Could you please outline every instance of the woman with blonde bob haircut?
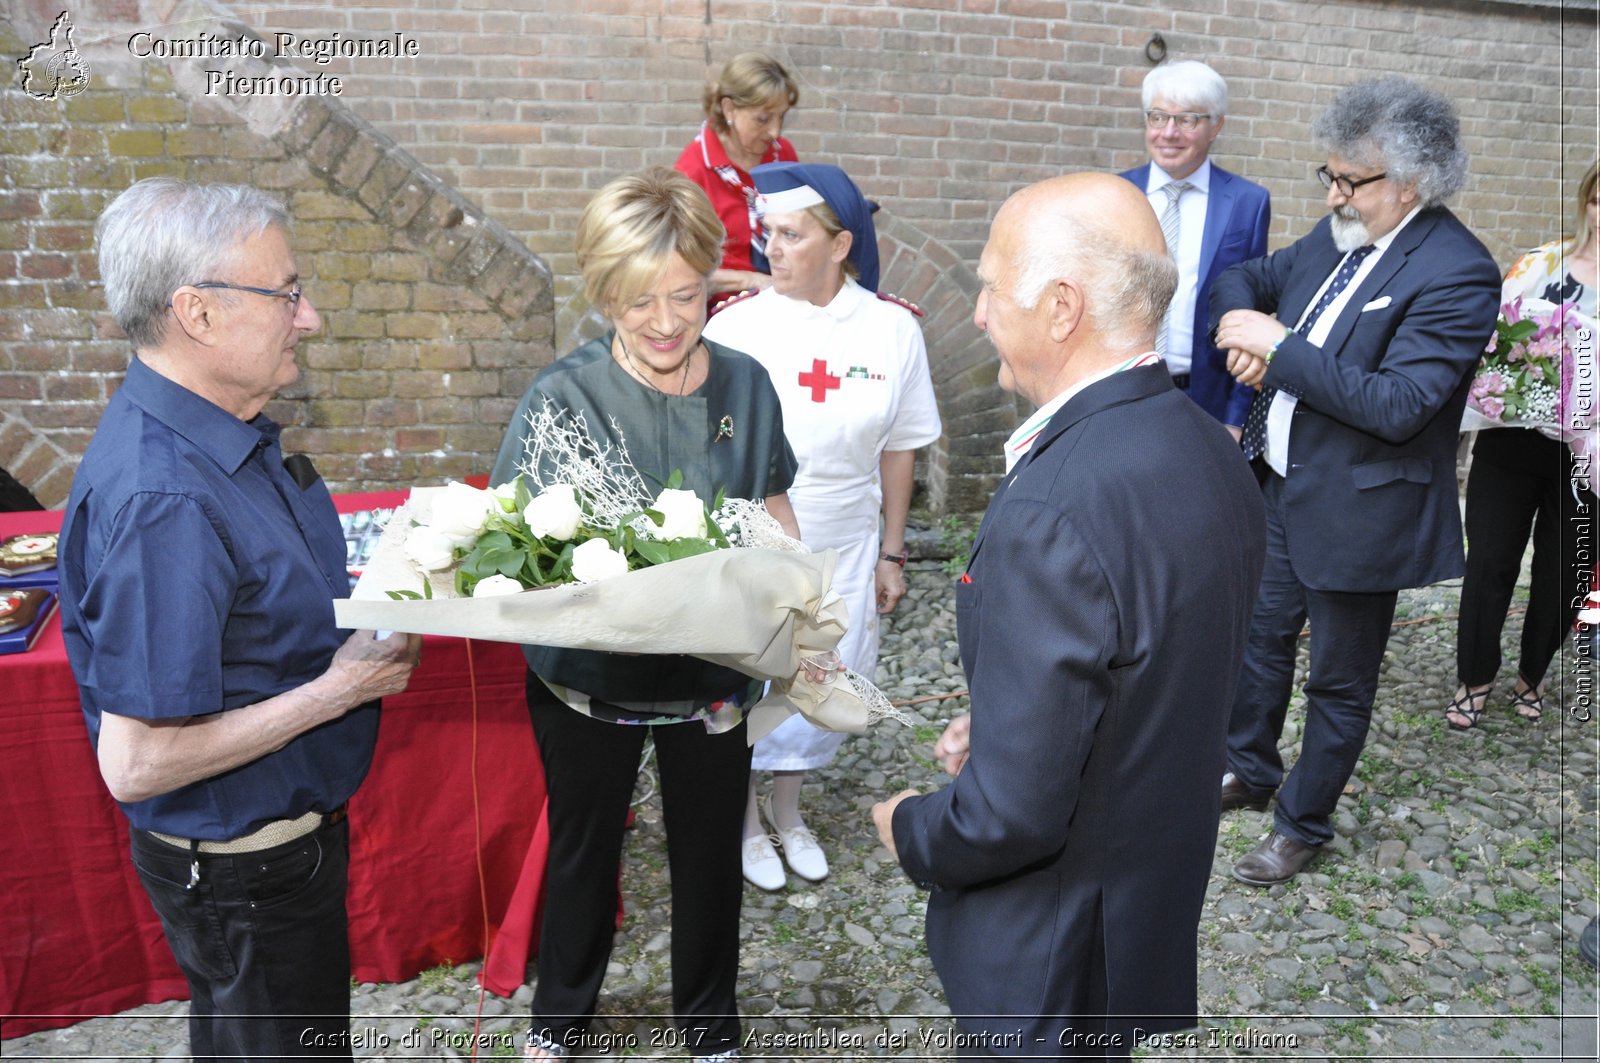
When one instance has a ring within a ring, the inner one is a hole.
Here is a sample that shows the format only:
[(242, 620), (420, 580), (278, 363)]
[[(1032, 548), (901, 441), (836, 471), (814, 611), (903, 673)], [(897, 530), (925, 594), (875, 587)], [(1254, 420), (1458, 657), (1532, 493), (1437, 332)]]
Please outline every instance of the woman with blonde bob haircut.
[[(740, 844), (751, 757), (742, 710), (760, 686), (741, 674), (686, 656), (626, 655), (526, 645), (528, 704), (546, 775), (549, 836), (546, 900), (526, 1059), (561, 1059), (583, 1045), (610, 955), (616, 910), (615, 891), (626, 817), (645, 739), (654, 742), (668, 845), (673, 915), (671, 984), (680, 1045), (697, 1059), (736, 1059), (741, 1038), (736, 996), (741, 893)], [(648, 485), (664, 485), (675, 471), (703, 501), (724, 495), (761, 500), (792, 536), (799, 536), (786, 494), (798, 466), (784, 436), (780, 403), (763, 368), (744, 354), (703, 340), (707, 276), (717, 262), (722, 229), (703, 191), (673, 170), (658, 167), (608, 183), (584, 209), (575, 246), (588, 298), (610, 318), (611, 330), (541, 370), (511, 418), (491, 480), (503, 485), (524, 471), (528, 415), (550, 404), (570, 418), (580, 416), (596, 442), (625, 450)], [(559, 478), (552, 468), (536, 472), (547, 483)]]
[(766, 288), (772, 284), (769, 265), (765, 254), (766, 234), (758, 209), (758, 193), (750, 171), (760, 164), (798, 161), (793, 146), (781, 135), (786, 114), (800, 99), (796, 80), (782, 64), (764, 53), (747, 52), (729, 61), (716, 79), (707, 85), (703, 102), (706, 119), (695, 139), (686, 147), (674, 166), (705, 191), (726, 231), (721, 268), (710, 275), (712, 294)]
[(576, 254), (588, 301), (605, 313), (651, 288), (675, 253), (699, 275), (709, 275), (718, 267), (724, 230), (704, 193), (697, 186), (658, 166), (642, 173), (614, 180), (591, 200), (580, 219), (576, 235)]

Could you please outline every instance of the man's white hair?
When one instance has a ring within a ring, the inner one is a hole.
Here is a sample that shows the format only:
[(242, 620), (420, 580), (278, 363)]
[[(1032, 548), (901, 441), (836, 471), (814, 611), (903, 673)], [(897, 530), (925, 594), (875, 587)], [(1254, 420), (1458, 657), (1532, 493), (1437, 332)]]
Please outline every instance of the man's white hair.
[(1131, 347), (1154, 333), (1167, 310), (1177, 283), (1177, 269), (1171, 257), (1128, 246), (1113, 227), (1084, 219), (1058, 207), (1035, 209), (1026, 219), (1013, 268), (1015, 280), (1011, 297), (1022, 309), (1033, 310), (1048, 286), (1061, 278), (1074, 278), (1083, 288), (1087, 298), (1086, 315), (1090, 325), (1110, 347)]

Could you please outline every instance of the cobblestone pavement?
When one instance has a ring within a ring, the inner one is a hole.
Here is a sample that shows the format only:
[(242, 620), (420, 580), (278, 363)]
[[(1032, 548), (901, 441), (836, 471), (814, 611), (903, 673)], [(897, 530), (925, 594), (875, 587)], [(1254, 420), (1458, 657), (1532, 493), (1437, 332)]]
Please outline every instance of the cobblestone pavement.
[[(1227, 871), (1270, 827), (1270, 813), (1236, 812), (1223, 819), (1200, 935), (1200, 1029), (1144, 1051), (1145, 1058), (1596, 1059), (1596, 976), (1576, 954), (1577, 935), (1597, 910), (1596, 723), (1579, 721), (1578, 663), (1569, 648), (1555, 661), (1545, 721), (1530, 726), (1507, 706), (1515, 663), (1507, 664), (1481, 727), (1463, 734), (1448, 730), (1439, 710), (1453, 692), (1456, 585), (1402, 593), (1368, 745), (1336, 817), (1336, 839), (1308, 871), (1287, 885), (1261, 891), (1232, 881)], [(893, 699), (910, 702), (911, 726), (888, 724), (849, 742), (832, 766), (811, 775), (803, 806), (834, 867), (830, 879), (814, 885), (792, 876), (780, 894), (745, 888), (741, 983), (748, 1059), (950, 1058), (950, 1024), (921, 936), (925, 900), (877, 843), (868, 812), (872, 802), (901, 788), (942, 785), (930, 748), (947, 719), (966, 708), (956, 651), (950, 579), (936, 562), (913, 563), (909, 599), (886, 629), (879, 683)], [(619, 932), (596, 1023), (597, 1058), (682, 1057), (671, 1039), (665, 856), (658, 800), (648, 796), (626, 847), (624, 879), (629, 915)], [(473, 965), (434, 969), (403, 985), (359, 985), (354, 1002), (357, 1059), (515, 1057), (531, 993), (479, 1000)], [(173, 1002), (4, 1042), (10, 1058), (185, 1058), (184, 1002)], [(1506, 657), (1513, 662), (1522, 597), (1505, 630)], [(1297, 749), (1299, 705), (1283, 738), (1286, 755)]]

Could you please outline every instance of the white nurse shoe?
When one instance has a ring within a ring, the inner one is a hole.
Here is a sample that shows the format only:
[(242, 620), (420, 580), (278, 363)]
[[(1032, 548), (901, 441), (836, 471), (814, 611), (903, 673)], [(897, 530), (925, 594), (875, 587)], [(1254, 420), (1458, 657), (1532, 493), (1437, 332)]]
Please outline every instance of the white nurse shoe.
[(764, 890), (775, 891), (782, 889), (787, 883), (782, 864), (769, 838), (762, 833), (743, 840), (741, 850), (743, 875), (752, 884)]
[(787, 830), (778, 825), (772, 813), (770, 793), (762, 805), (768, 823), (772, 825), (783, 851), (783, 857), (789, 868), (801, 877), (814, 882), (826, 878), (829, 873), (829, 866), (825, 856), (811, 831), (804, 826)]

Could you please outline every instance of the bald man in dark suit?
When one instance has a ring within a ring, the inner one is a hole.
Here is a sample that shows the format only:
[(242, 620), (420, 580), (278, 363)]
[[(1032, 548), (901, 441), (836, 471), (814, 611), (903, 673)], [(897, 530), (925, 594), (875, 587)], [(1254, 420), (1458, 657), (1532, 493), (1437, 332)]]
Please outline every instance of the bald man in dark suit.
[(978, 269), (982, 285), (975, 318), (998, 349), (1001, 385), (1041, 407), (1007, 443), (1011, 472), (991, 502), (957, 591), (959, 637), (973, 708), (942, 735), (937, 749), (956, 779), (934, 794), (903, 792), (873, 808), (879, 836), (913, 878), (932, 887), (927, 916), (928, 947), (964, 1041), (961, 1057), (1127, 1058), (1140, 1037), (1196, 1022), (1196, 933), (1214, 849), (1226, 720), (1265, 545), (1260, 491), (1228, 432), (1175, 388), (1152, 344), (1176, 277), (1157, 222), (1139, 189), (1112, 174), (1075, 174), (1034, 185), (1012, 196), (997, 214)]

